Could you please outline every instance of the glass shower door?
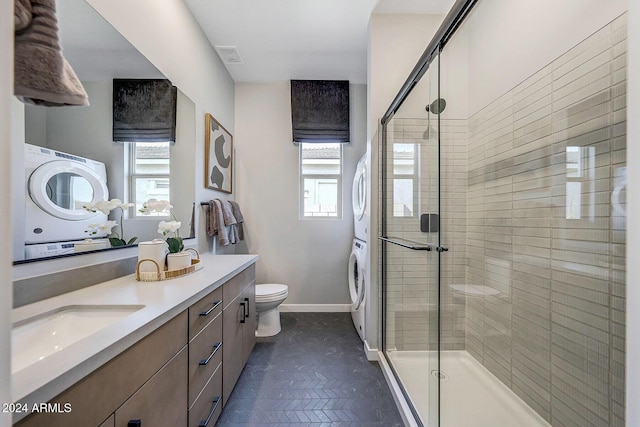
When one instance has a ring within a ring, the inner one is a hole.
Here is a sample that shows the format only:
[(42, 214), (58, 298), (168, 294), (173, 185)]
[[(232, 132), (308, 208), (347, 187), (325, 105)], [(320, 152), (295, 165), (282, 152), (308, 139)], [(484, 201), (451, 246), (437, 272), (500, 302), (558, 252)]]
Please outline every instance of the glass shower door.
[(381, 207), (381, 236), (383, 303), (383, 346), (385, 355), (417, 419), (424, 425), (439, 426), (440, 367), (439, 362), (440, 338), (440, 191), (439, 128), (438, 57), (427, 72), (392, 118), (383, 126), (380, 158), (382, 174)]

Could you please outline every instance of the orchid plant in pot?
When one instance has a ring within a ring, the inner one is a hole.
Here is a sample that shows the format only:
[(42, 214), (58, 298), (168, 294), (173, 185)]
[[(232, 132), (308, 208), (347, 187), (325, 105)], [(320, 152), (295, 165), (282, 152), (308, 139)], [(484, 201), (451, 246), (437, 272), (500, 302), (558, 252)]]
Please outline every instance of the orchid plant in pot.
[[(187, 267), (191, 265), (191, 258), (190, 254), (184, 251), (184, 244), (179, 232), (181, 225), (171, 210), (174, 207), (166, 200), (149, 199), (143, 205), (143, 207), (138, 211), (144, 215), (149, 215), (153, 213), (168, 213), (173, 219), (170, 221), (160, 221), (157, 232), (165, 236), (169, 251), (167, 258), (167, 269), (174, 270)], [(166, 237), (170, 233), (174, 233), (172, 237)]]
[[(139, 212), (145, 215), (149, 215), (153, 213), (167, 213), (174, 219), (170, 221), (160, 221), (157, 232), (165, 236), (169, 251), (168, 264), (172, 254), (182, 253), (184, 249), (183, 239), (180, 236), (179, 230), (181, 226), (181, 222), (176, 220), (177, 219), (171, 210), (174, 207), (166, 200), (162, 200), (150, 199), (145, 202)], [(169, 233), (173, 233), (173, 237), (166, 237)]]
[[(137, 237), (133, 237), (127, 241), (124, 235), (124, 228), (123, 224), (124, 210), (134, 206), (134, 203), (124, 203), (119, 199), (112, 199), (107, 201), (102, 200), (82, 206), (84, 209), (91, 212), (97, 212), (99, 211), (107, 215), (114, 209), (120, 209), (120, 233), (114, 232), (115, 237), (110, 237), (109, 241), (112, 247), (124, 246), (133, 244), (137, 239)], [(99, 224), (90, 224), (89, 229), (84, 231), (91, 235), (112, 233), (112, 228), (119, 224), (116, 221), (110, 220), (105, 223)]]

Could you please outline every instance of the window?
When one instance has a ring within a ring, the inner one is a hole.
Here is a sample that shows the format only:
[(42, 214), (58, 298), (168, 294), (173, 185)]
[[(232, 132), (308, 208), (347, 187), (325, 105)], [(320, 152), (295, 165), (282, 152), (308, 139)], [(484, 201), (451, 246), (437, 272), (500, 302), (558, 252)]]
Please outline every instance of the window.
[(413, 217), (417, 211), (417, 204), (418, 200), (417, 195), (418, 186), (417, 179), (418, 179), (417, 154), (419, 147), (417, 144), (402, 143), (395, 143), (393, 146), (393, 217)]
[(341, 218), (342, 214), (342, 143), (300, 143), (300, 200), (301, 218), (316, 218), (320, 217), (331, 218)]
[[(137, 217), (142, 215), (138, 211), (146, 200), (153, 198), (160, 200), (170, 200), (170, 142), (134, 142), (130, 144), (129, 161), (130, 179), (130, 191), (132, 202), (135, 203), (135, 211), (134, 215)], [(164, 216), (167, 214), (152, 213), (151, 216)]]

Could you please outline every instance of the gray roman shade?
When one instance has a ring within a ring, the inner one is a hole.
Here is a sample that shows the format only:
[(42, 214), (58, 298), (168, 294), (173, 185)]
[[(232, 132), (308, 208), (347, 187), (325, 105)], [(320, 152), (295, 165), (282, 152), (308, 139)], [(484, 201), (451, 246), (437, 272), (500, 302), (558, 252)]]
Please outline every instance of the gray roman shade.
[(293, 134), (293, 142), (298, 143), (302, 142), (321, 143), (333, 142), (348, 143), (350, 139), (349, 114), (349, 81), (313, 80), (291, 80), (291, 106)]
[(176, 113), (177, 89), (168, 79), (113, 79), (113, 142), (162, 142), (169, 141), (175, 144), (176, 134)]

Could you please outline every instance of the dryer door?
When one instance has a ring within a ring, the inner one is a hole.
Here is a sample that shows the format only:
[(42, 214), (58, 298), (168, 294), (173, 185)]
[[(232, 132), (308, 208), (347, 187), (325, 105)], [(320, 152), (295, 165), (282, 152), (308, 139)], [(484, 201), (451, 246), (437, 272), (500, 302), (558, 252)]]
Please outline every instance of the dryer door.
[(364, 276), (361, 265), (361, 261), (356, 250), (353, 250), (350, 255), (349, 262), (349, 270), (348, 274), (349, 284), (349, 289), (352, 305), (352, 309), (355, 310), (359, 309), (364, 297)]
[(361, 220), (365, 213), (366, 207), (366, 158), (364, 155), (358, 163), (353, 183), (352, 194), (352, 200), (354, 216), (355, 220), (357, 221)]
[(89, 203), (108, 199), (108, 190), (104, 181), (91, 169), (80, 163), (64, 160), (59, 160), (46, 163), (37, 168), (29, 177), (28, 186), (29, 195), (36, 205), (49, 214), (61, 219), (74, 221), (85, 220), (100, 215), (100, 212), (89, 212), (82, 207)]

